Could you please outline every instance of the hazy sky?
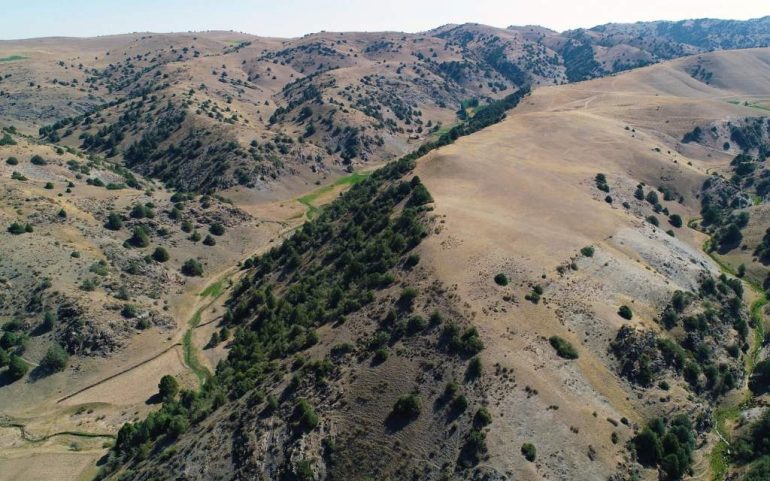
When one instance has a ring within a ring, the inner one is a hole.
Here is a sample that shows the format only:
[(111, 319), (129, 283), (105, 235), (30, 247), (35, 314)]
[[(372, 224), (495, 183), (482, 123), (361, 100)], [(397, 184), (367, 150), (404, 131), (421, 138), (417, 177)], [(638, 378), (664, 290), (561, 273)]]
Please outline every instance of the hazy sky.
[(538, 24), (558, 30), (580, 27), (588, 27), (603, 23), (661, 19), (674, 20), (702, 17), (744, 19), (770, 15), (770, 6), (763, 0), (424, 0), (179, 0), (0, 0), (0, 38), (5, 39), (51, 36), (87, 36), (144, 31), (233, 30), (267, 36), (289, 37), (322, 30), (337, 31), (367, 31), (390, 30), (417, 32), (448, 23), (476, 22), (501, 27), (511, 25)]

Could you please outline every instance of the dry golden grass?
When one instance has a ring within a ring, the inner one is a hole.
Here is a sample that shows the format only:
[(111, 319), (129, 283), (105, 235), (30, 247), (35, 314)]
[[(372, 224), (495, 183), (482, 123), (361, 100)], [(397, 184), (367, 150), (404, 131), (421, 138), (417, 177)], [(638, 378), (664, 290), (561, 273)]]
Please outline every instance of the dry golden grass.
[[(621, 424), (618, 429), (605, 420), (626, 417), (640, 424), (647, 415), (672, 408), (687, 409), (686, 391), (674, 388), (672, 402), (658, 408), (637, 397), (630, 387), (615, 374), (607, 349), (618, 327), (626, 322), (615, 313), (621, 303), (633, 306), (634, 322), (656, 329), (654, 320), (674, 289), (692, 289), (700, 271), (718, 269), (700, 249), (705, 237), (686, 228), (675, 229), (677, 238), (668, 237), (666, 218), (660, 215), (661, 229), (655, 229), (643, 220), (652, 210), (632, 197), (637, 182), (646, 182), (647, 188), (670, 185), (686, 198), (682, 205), (666, 201), (665, 205), (686, 219), (699, 215), (698, 191), (709, 169), (725, 168), (732, 155), (678, 143), (683, 134), (699, 123), (757, 114), (749, 108), (728, 103), (732, 98), (770, 98), (770, 87), (761, 80), (767, 76), (770, 49), (704, 55), (717, 80), (710, 87), (691, 78), (686, 71), (695, 58), (681, 60), (607, 78), (571, 85), (538, 89), (503, 122), (448, 146), (420, 161), (417, 172), (435, 199), (435, 213), (441, 219), (440, 234), (429, 237), (419, 248), (440, 282), (455, 287), (472, 311), (487, 348), (483, 355), (488, 366), (498, 363), (515, 371), (517, 387), (491, 393), (494, 421), (488, 438), (492, 465), (509, 468), (517, 479), (606, 479), (624, 458), (623, 442), (613, 446), (609, 436), (614, 429), (624, 442), (633, 432)], [(546, 339), (554, 333), (568, 339), (579, 349), (581, 359), (571, 362), (558, 359)], [(614, 202), (608, 205), (592, 180), (598, 172), (606, 173)], [(519, 446), (530, 441), (537, 445), (539, 462), (533, 464), (520, 462)], [(523, 299), (535, 283), (544, 286), (544, 300), (536, 305)], [(555, 269), (575, 258), (579, 269), (560, 276)], [(491, 278), (504, 271), (512, 281), (507, 288), (498, 287)], [(579, 256), (579, 249), (590, 244), (597, 249), (593, 259)], [(504, 294), (515, 295), (517, 303), (503, 301)], [(589, 445), (596, 451), (595, 462), (588, 459)], [(527, 396), (525, 385), (537, 390), (537, 396)], [(632, 204), (630, 210), (619, 206), (624, 200)]]

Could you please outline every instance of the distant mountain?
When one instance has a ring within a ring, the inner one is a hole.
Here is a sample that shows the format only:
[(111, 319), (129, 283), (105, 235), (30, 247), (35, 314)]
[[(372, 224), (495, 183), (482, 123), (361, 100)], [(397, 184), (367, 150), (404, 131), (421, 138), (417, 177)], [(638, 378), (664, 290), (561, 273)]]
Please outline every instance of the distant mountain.
[(404, 154), (472, 112), (476, 106), (505, 96), (525, 85), (560, 84), (588, 79), (677, 57), (713, 50), (766, 46), (770, 41), (770, 17), (746, 21), (702, 20), (605, 25), (560, 33), (537, 26), (498, 28), (475, 24), (447, 25), (425, 33), (317, 33), (294, 39), (272, 39), (231, 32), (213, 32), (182, 34), (137, 34), (85, 39), (38, 39), (0, 43), (0, 53), (5, 73), (0, 83), (0, 121), (43, 135), (52, 141), (80, 147), (96, 155), (123, 158), (128, 166), (141, 174), (154, 176), (179, 189), (206, 191), (226, 189), (236, 184), (264, 190), (283, 175), (296, 175), (308, 182), (329, 174), (335, 175), (367, 162), (382, 162)]
[[(763, 47), (770, 45), (770, 16), (746, 21), (706, 19), (687, 20), (675, 22), (663, 21), (600, 25), (589, 29), (580, 29), (544, 36), (541, 42), (562, 56), (570, 81), (582, 80), (661, 61), (698, 53), (720, 50)], [(515, 30), (519, 27), (508, 27)]]

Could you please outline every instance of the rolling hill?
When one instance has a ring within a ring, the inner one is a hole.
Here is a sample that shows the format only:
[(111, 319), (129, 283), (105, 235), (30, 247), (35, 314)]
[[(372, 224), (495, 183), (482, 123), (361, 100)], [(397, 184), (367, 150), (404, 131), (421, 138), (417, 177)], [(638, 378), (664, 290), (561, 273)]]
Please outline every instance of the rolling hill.
[(538, 27), (495, 28), (472, 24), (447, 25), (425, 33), (318, 33), (295, 39), (270, 39), (232, 32), (121, 35), (91, 39), (36, 39), (0, 43), (3, 77), (0, 83), (0, 319), (0, 450), (0, 479), (589, 479), (744, 479), (752, 470), (764, 476), (762, 434), (770, 422), (764, 414), (770, 368), (765, 340), (768, 260), (766, 155), (770, 150), (770, 50), (766, 46), (766, 19), (738, 23), (709, 20), (612, 25), (559, 33)]
[[(222, 324), (241, 331), (207, 389), (166, 404), (155, 418), (123, 428), (107, 471), (142, 480), (182, 472), (188, 479), (404, 479), (654, 479), (659, 472), (702, 479), (752, 468), (725, 455), (722, 437), (741, 440), (747, 428), (717, 407), (736, 406), (753, 397), (746, 388), (753, 368), (763, 357), (764, 293), (730, 274), (737, 267), (719, 253), (701, 250), (709, 235), (690, 226), (699, 219), (706, 180), (730, 177), (739, 150), (681, 141), (695, 126), (761, 116), (762, 110), (743, 101), (767, 99), (767, 49), (701, 55), (579, 84), (538, 88), (501, 122), (413, 160), (394, 162), (352, 189), (280, 247), (247, 263), (245, 275), (232, 292)], [(643, 440), (668, 432), (679, 440), (664, 439), (661, 458), (645, 454)], [(707, 64), (714, 78), (708, 84), (692, 76), (692, 67)]]

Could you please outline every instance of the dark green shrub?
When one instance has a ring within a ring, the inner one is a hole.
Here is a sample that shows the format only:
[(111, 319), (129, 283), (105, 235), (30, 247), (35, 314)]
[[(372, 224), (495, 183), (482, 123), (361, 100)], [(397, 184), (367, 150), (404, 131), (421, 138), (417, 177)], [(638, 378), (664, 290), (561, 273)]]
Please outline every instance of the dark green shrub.
[(749, 389), (756, 395), (760, 395), (770, 391), (770, 357), (757, 363), (749, 380)]
[(633, 313), (631, 309), (626, 305), (621, 305), (618, 311), (618, 315), (625, 319), (630, 320), (633, 318)]
[(51, 372), (57, 372), (65, 369), (69, 360), (69, 356), (62, 346), (55, 342), (47, 351), (39, 366), (46, 371)]
[(403, 309), (410, 310), (413, 308), (413, 304), (418, 294), (417, 290), (413, 288), (409, 287), (404, 289), (403, 289), (399, 297), (398, 302)]
[(593, 246), (588, 246), (581, 248), (580, 252), (583, 256), (588, 257), (593, 257), (595, 250)]
[(292, 425), (294, 429), (303, 432), (307, 432), (315, 428), (319, 423), (319, 418), (308, 402), (304, 399), (300, 399), (295, 406), (292, 418)]
[(41, 325), (41, 329), (45, 332), (49, 332), (54, 329), (57, 321), (57, 317), (56, 313), (50, 310), (46, 310), (43, 315), (43, 320)]
[(388, 349), (384, 347), (380, 347), (382, 348), (377, 349), (374, 354), (373, 359), (376, 363), (381, 363), (388, 359), (389, 352), (388, 354)]
[(152, 255), (154, 261), (162, 263), (168, 261), (170, 258), (168, 251), (162, 247), (156, 247)]
[(216, 244), (216, 240), (210, 235), (208, 235), (204, 238), (203, 243), (204, 245), (209, 246), (215, 246)]
[(18, 143), (7, 133), (4, 133), (2, 137), (1, 139), (0, 137), (0, 146), (15, 145)]
[(214, 235), (219, 236), (223, 235), (225, 232), (225, 227), (220, 223), (213, 223), (209, 228), (209, 232)]
[(673, 214), (669, 216), (669, 222), (673, 227), (677, 228), (681, 228), (683, 224), (683, 222), (681, 216), (677, 214)]
[(6, 159), (6, 164), (10, 166), (15, 166), (19, 164), (18, 159), (15, 157), (12, 156)]
[(154, 211), (149, 207), (145, 204), (138, 203), (133, 206), (129, 216), (135, 219), (154, 218)]
[(121, 310), (121, 314), (124, 318), (129, 319), (131, 319), (137, 317), (138, 313), (137, 307), (135, 305), (131, 304), (124, 304), (124, 305)]
[(14, 235), (20, 235), (25, 233), (26, 232), (25, 225), (18, 222), (13, 222), (7, 229), (8, 232)]
[(177, 381), (173, 376), (169, 375), (164, 375), (160, 380), (158, 387), (158, 394), (160, 398), (163, 402), (168, 402), (173, 400), (177, 395), (179, 391), (179, 385)]
[(395, 403), (391, 414), (395, 417), (400, 419), (407, 420), (417, 418), (420, 414), (421, 410), (419, 398), (413, 394), (402, 396)]
[(451, 400), (450, 407), (452, 412), (458, 414), (463, 412), (468, 408), (469, 402), (464, 395), (460, 395)]
[(486, 408), (483, 407), (478, 409), (474, 416), (473, 423), (475, 428), (480, 429), (489, 425), (492, 421), (492, 416)]
[(123, 226), (123, 222), (121, 218), (117, 213), (111, 212), (108, 216), (107, 220), (104, 227), (110, 230), (116, 231), (120, 230)]
[(32, 164), (41, 166), (47, 164), (47, 161), (39, 155), (33, 155), (30, 160)]
[(16, 354), (11, 354), (9, 357), (7, 372), (11, 379), (17, 380), (23, 377), (28, 372), (29, 368), (28, 364)]
[(131, 246), (139, 248), (143, 248), (149, 246), (150, 239), (147, 230), (142, 226), (138, 226), (134, 228), (132, 236), (128, 241)]
[(530, 462), (534, 462), (536, 458), (536, 447), (531, 443), (524, 443), (521, 447), (521, 452), (525, 459)]
[(417, 254), (410, 254), (406, 259), (404, 263), (405, 267), (409, 268), (413, 268), (414, 267), (418, 264), (420, 260), (420, 256)]
[(471, 359), (468, 365), (466, 373), (468, 379), (475, 379), (481, 376), (483, 372), (483, 366), (480, 357), (475, 357)]
[(203, 267), (200, 262), (194, 259), (188, 259), (182, 266), (181, 271), (184, 275), (192, 277), (197, 276), (202, 276), (203, 272)]
[(96, 282), (92, 279), (86, 279), (81, 283), (80, 287), (83, 291), (90, 292), (94, 291), (96, 288)]
[(576, 349), (570, 342), (563, 338), (554, 335), (549, 338), (549, 342), (556, 351), (558, 356), (567, 359), (577, 359), (579, 355)]
[(502, 286), (506, 286), (509, 282), (507, 276), (503, 273), (499, 273), (495, 275), (494, 280), (498, 285)]

